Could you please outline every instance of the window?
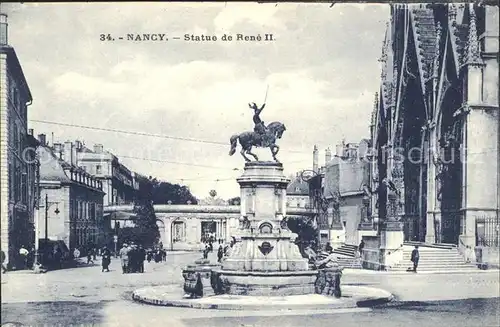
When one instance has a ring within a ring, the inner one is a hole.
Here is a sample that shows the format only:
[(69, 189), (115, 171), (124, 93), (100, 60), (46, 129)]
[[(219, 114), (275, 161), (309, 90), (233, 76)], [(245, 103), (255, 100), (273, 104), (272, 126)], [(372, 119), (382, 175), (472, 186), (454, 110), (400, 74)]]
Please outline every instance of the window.
[(96, 165), (96, 174), (99, 175), (102, 173), (102, 166), (100, 165)]
[(83, 217), (83, 203), (81, 201), (77, 201), (78, 205), (78, 212), (77, 219), (82, 219)]
[(18, 151), (19, 137), (19, 131), (17, 126), (18, 125), (14, 123), (13, 128), (14, 126), (13, 133), (13, 142), (12, 147), (16, 153)]
[(90, 208), (90, 211), (89, 216), (92, 221), (95, 221), (96, 219), (96, 204), (94, 203), (90, 203), (89, 210)]
[(18, 92), (16, 87), (14, 85), (13, 90), (12, 99), (11, 99), (16, 109), (17, 111), (18, 109), (18, 105), (17, 101), (18, 97)]
[(27, 173), (23, 171), (22, 173), (21, 171), (21, 201), (26, 204), (27, 204), (27, 198), (28, 200), (27, 194), (28, 190), (27, 185)]

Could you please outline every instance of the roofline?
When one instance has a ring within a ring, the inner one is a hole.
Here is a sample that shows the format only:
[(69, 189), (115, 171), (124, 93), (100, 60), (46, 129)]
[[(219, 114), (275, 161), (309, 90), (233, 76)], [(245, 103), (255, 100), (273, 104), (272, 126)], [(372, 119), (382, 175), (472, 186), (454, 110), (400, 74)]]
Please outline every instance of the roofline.
[(25, 76), (23, 70), (16, 53), (14, 48), (12, 46), (8, 45), (1, 45), (0, 48), (0, 53), (5, 53), (7, 56), (7, 60), (12, 60), (13, 64), (20, 74), (21, 80), (21, 84), (23, 85), (24, 89), (28, 96), (30, 102), (34, 101)]

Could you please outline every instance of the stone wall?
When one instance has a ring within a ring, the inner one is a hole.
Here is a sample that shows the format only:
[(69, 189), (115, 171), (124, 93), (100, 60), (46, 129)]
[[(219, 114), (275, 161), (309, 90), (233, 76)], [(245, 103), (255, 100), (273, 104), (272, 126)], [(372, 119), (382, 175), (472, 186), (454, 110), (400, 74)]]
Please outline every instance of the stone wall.
[(377, 236), (363, 236), (362, 238), (365, 244), (362, 257), (363, 263), (363, 268), (373, 270), (379, 270), (380, 266), (379, 261), (380, 254), (379, 245), (379, 240)]

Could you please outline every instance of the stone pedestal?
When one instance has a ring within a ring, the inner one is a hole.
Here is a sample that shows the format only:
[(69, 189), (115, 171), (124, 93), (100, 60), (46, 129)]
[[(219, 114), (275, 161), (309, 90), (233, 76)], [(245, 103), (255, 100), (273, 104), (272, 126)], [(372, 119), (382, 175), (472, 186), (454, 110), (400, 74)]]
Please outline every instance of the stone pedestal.
[(338, 268), (327, 268), (318, 270), (318, 277), (315, 284), (315, 290), (317, 294), (322, 294), (330, 296), (334, 296), (340, 299), (341, 295), (340, 282), (342, 274), (342, 269)]
[(380, 261), (380, 269), (385, 270), (400, 262), (403, 258), (403, 254), (402, 247), (404, 240), (403, 223), (395, 221), (387, 221), (382, 223), (380, 227), (379, 237)]
[(283, 220), (286, 215), (286, 190), (289, 180), (284, 176), (282, 164), (273, 162), (248, 162), (245, 166), (243, 175), (237, 179), (241, 192), (241, 208), (240, 229), (235, 237), (237, 241), (229, 255), (222, 263), (222, 269), (216, 272), (224, 286), (225, 292), (229, 294), (248, 295), (287, 295), (310, 294), (314, 293), (314, 283), (318, 272), (308, 270), (308, 260), (303, 258), (294, 242), (297, 235), (289, 231)]
[(209, 260), (205, 259), (200, 259), (196, 261), (195, 260), (195, 264), (191, 264), (184, 268), (182, 273), (184, 280), (184, 290), (186, 294), (192, 297), (202, 297), (206, 296), (215, 295), (212, 285), (212, 271), (220, 268), (221, 264), (212, 264)]

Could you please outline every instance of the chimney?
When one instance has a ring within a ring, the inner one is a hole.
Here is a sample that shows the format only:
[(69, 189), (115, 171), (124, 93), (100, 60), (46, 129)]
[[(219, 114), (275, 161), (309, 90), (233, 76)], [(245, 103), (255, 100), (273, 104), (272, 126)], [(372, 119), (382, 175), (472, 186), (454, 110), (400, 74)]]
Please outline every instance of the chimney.
[(41, 144), (42, 145), (46, 145), (46, 135), (44, 134), (39, 134), (38, 137), (38, 139)]
[(72, 164), (74, 163), (73, 154), (73, 145), (71, 141), (66, 141), (64, 144), (63, 158), (67, 163)]
[(317, 173), (319, 172), (319, 152), (317, 147), (315, 144), (313, 152), (313, 171)]
[(341, 144), (336, 145), (336, 156), (340, 158), (344, 158), (345, 156), (346, 149), (345, 148), (345, 144), (344, 139)]
[(54, 152), (60, 159), (62, 157), (63, 147), (61, 143), (55, 143), (53, 144)]
[(75, 140), (75, 147), (77, 151), (80, 151), (82, 147), (82, 142), (78, 140)]
[(325, 151), (325, 165), (330, 162), (332, 158), (332, 154), (330, 148), (327, 148)]
[(103, 151), (103, 145), (101, 144), (95, 144), (94, 147), (94, 152), (97, 153), (102, 153)]
[(34, 134), (34, 130), (32, 129), (28, 129), (28, 135), (33, 136)]
[(8, 45), (8, 19), (6, 14), (2, 13), (0, 13), (0, 45)]
[(73, 159), (72, 164), (74, 165), (78, 165), (78, 161), (77, 146), (74, 144), (72, 144), (72, 161)]

